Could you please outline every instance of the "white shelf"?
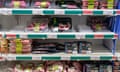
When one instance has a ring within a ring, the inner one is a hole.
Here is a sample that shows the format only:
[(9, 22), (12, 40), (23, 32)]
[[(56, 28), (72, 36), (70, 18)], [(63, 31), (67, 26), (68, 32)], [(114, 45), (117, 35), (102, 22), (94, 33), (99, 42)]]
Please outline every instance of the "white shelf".
[(60, 54), (58, 53), (56, 54), (29, 54), (25, 55), (23, 54), (19, 55), (13, 54), (8, 54), (7, 59), (8, 60), (114, 60), (114, 56), (110, 53), (103, 53), (105, 54), (101, 53), (99, 55), (99, 53), (85, 54), (73, 54), (75, 55), (71, 54), (67, 54), (61, 53)]
[(25, 32), (18, 32), (20, 33), (14, 32), (5, 32), (4, 36), (3, 34), (4, 38), (10, 39), (17, 38), (21, 38), (36, 39), (117, 39), (118, 35), (113, 32), (74, 32), (60, 33), (52, 33), (54, 32), (48, 33), (39, 33)]
[(5, 15), (120, 15), (120, 10), (112, 9), (36, 9), (26, 8), (28, 9), (24, 8), (26, 9), (18, 8), (20, 9), (12, 8), (1, 8), (0, 10), (0, 14)]

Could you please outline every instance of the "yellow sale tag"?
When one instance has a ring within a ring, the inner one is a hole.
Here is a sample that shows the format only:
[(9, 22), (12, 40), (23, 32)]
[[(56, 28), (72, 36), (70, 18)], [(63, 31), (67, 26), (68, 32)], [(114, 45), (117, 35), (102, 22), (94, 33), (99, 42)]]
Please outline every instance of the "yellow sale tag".
[(23, 48), (22, 44), (21, 39), (17, 39), (15, 40), (16, 44), (16, 52), (17, 54), (21, 54), (22, 52), (22, 46)]
[(19, 1), (15, 1), (13, 2), (14, 8), (19, 8), (20, 6), (20, 2)]

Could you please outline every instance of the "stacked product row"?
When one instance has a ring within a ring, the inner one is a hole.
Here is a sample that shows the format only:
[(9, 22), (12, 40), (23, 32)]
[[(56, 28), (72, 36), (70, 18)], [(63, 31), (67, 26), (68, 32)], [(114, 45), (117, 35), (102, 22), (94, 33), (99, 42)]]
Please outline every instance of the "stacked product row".
[(0, 5), (1, 7), (16, 8), (62, 8), (75, 9), (79, 8), (86, 9), (111, 9), (115, 8), (115, 0), (58, 0), (54, 1), (50, 0), (2, 0), (0, 1)]
[(16, 31), (17, 29), (17, 32), (19, 28), (20, 30), (18, 31), (33, 32), (86, 32), (84, 31), (89, 32), (110, 32), (109, 29), (111, 25), (108, 21), (109, 17), (105, 16), (87, 16), (87, 23), (85, 24), (77, 24), (75, 27), (72, 21), (72, 18), (70, 17), (62, 17), (56, 16), (58, 17), (46, 16), (33, 16), (31, 20), (27, 23), (26, 28), (25, 25), (21, 25), (21, 24), (16, 26), (10, 30), (8, 31)]
[(0, 48), (1, 46), (0, 51), (2, 53), (9, 53), (7, 52), (16, 53), (30, 53), (31, 51), (31, 47), (32, 49), (31, 44), (31, 40), (23, 39), (17, 39), (13, 40), (1, 39), (0, 42)]
[(30, 54), (28, 53), (37, 54), (49, 54), (54, 53), (58, 53), (62, 52), (60, 53), (76, 54), (90, 54), (92, 51), (92, 42), (82, 41), (64, 42), (66, 43), (63, 44), (55, 42), (46, 42), (48, 43), (44, 42), (41, 42), (41, 40), (36, 40), (20, 39), (15, 39), (9, 40), (5, 39), (1, 39), (0, 42), (0, 52), (3, 53), (7, 53), (22, 54)]
[(12, 65), (15, 65), (8, 68), (9, 72), (113, 72), (112, 63), (108, 61), (109, 62), (103, 61), (105, 62), (86, 62), (72, 61), (43, 61), (39, 62), (26, 62), (28, 63), (24, 62), (20, 63), (22, 62), (17, 63), (19, 62), (14, 62), (14, 64)]

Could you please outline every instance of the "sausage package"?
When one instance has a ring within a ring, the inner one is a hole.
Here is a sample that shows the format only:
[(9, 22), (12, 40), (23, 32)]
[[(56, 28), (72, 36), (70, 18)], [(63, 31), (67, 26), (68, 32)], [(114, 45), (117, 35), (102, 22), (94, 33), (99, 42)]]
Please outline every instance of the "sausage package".
[(25, 31), (30, 32), (49, 32), (48, 24), (49, 22), (49, 17), (47, 16), (33, 16), (31, 21), (27, 26), (25, 29)]
[(31, 47), (32, 49), (31, 44), (32, 41), (27, 39), (12, 39), (14, 40), (10, 40), (9, 47), (9, 52), (11, 53), (15, 53), (19, 54), (24, 53), (31, 53)]
[(0, 53), (8, 53), (9, 52), (8, 45), (8, 40), (6, 39), (0, 39)]
[(50, 0), (42, 0), (44, 1), (40, 0), (32, 0), (31, 5), (32, 8), (49, 8), (51, 4)]
[(30, 3), (28, 2), (31, 0), (5, 0), (5, 6), (8, 8), (25, 8), (29, 7)]

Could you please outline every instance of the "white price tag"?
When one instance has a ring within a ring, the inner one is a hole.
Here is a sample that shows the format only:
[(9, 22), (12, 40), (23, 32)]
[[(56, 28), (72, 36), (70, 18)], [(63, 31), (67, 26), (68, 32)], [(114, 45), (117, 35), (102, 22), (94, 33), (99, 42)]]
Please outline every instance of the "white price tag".
[(34, 15), (42, 15), (42, 10), (40, 9), (34, 9), (32, 10), (33, 14)]
[(41, 60), (41, 57), (32, 57), (32, 60)]
[(55, 10), (55, 14), (58, 15), (64, 15), (64, 13), (65, 15), (64, 10)]
[(1, 14), (6, 15), (7, 15), (7, 9), (5, 8), (6, 9), (1, 9)]
[(76, 39), (85, 39), (85, 35), (76, 35)]
[(70, 60), (70, 57), (61, 57), (61, 60)]
[(111, 10), (105, 10), (103, 14), (106, 15), (113, 15), (113, 11)]
[(22, 34), (24, 35), (20, 35), (20, 38), (28, 38), (27, 34)]
[(100, 57), (98, 56), (95, 56), (91, 57), (91, 60), (100, 60)]
[(48, 38), (52, 39), (50, 38), (55, 39), (57, 38), (57, 35), (48, 35)]
[(8, 58), (6, 59), (11, 61), (12, 60), (16, 60), (16, 57), (6, 57)]
[(7, 10), (7, 15), (12, 15), (12, 10), (10, 9)]

